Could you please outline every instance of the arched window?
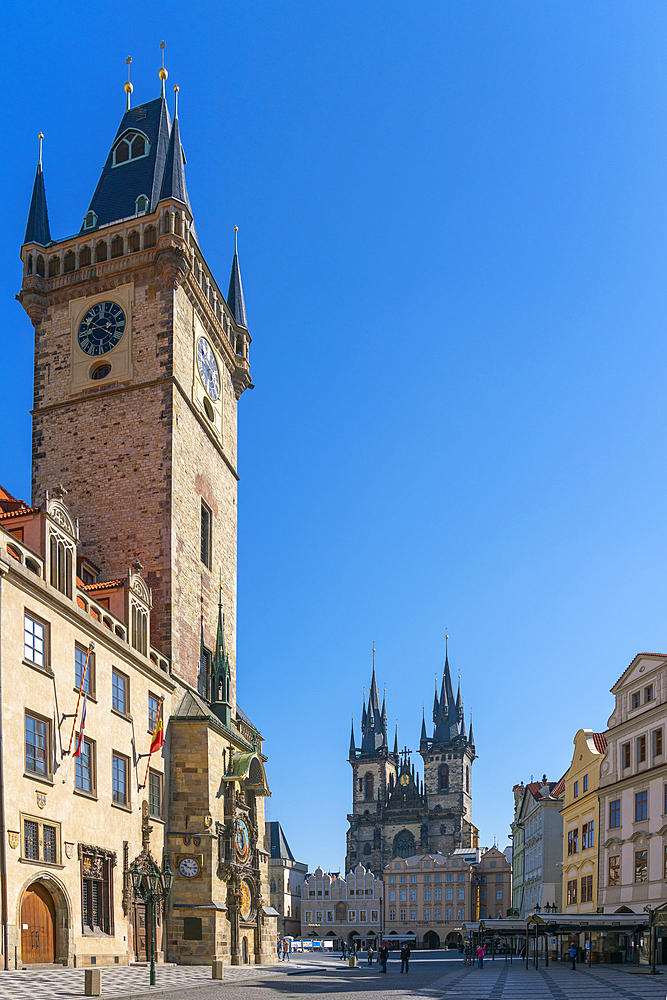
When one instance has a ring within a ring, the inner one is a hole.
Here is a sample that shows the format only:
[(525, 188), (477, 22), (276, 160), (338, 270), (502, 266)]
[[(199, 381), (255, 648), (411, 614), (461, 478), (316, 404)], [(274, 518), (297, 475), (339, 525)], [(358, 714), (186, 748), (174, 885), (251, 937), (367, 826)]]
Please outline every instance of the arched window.
[(89, 266), (91, 263), (91, 248), (88, 246), (84, 246), (81, 250), (79, 254), (79, 267)]
[(57, 256), (51, 256), (49, 263), (49, 277), (57, 276), (60, 272), (60, 258)]
[(157, 234), (156, 229), (153, 225), (148, 225), (144, 231), (144, 249), (151, 248), (156, 246), (157, 238)]
[(130, 131), (124, 135), (114, 148), (113, 157), (113, 167), (148, 155), (150, 148), (150, 144), (145, 135), (134, 131)]
[(69, 273), (75, 271), (75, 256), (74, 251), (70, 250), (65, 253), (64, 258), (64, 273)]
[(365, 800), (372, 801), (374, 796), (374, 779), (372, 773), (368, 772), (365, 776), (364, 782), (365, 794)]
[(131, 614), (131, 623), (132, 627), (131, 640), (132, 646), (144, 655), (147, 655), (148, 649), (147, 639), (148, 625), (148, 613), (133, 602), (132, 601)]
[(466, 792), (469, 793), (470, 789), (470, 777), (469, 768), (470, 767), (466, 766)]
[(45, 264), (43, 256), (41, 254), (37, 256), (36, 263), (36, 272), (38, 276), (43, 277), (45, 276)]
[(73, 551), (71, 545), (65, 543), (61, 537), (51, 534), (50, 539), (50, 584), (71, 599), (72, 591), (72, 557)]
[(440, 829), (440, 833), (441, 835), (445, 835), (446, 829), (445, 824), (441, 824)]
[(140, 250), (140, 236), (138, 231), (132, 231), (128, 238), (128, 252), (132, 253), (136, 252)]
[(366, 843), (364, 847), (364, 855), (370, 855), (371, 853), (371, 847), (370, 843)]
[(102, 262), (107, 260), (107, 243), (102, 241), (97, 243), (95, 250), (95, 258), (96, 262)]
[(345, 904), (341, 902), (336, 904), (335, 909), (335, 917), (336, 921), (342, 923), (346, 922), (346, 916), (347, 912)]
[(439, 768), (439, 790), (448, 790), (448, 764), (441, 764)]
[(91, 210), (84, 216), (84, 229), (90, 229), (94, 228), (97, 222), (97, 217), (95, 213)]
[(144, 214), (149, 210), (150, 205), (150, 201), (146, 195), (143, 194), (138, 196), (135, 203), (137, 215)]
[(122, 256), (124, 252), (124, 241), (122, 235), (117, 235), (112, 238), (111, 244), (111, 257), (113, 258)]
[(276, 890), (276, 885), (275, 880), (272, 880), (270, 884), (270, 892), (275, 894)]
[(400, 857), (407, 858), (415, 855), (415, 842), (414, 837), (408, 830), (402, 830), (394, 839), (394, 855)]
[(182, 236), (183, 234), (182, 224), (182, 220), (181, 216), (178, 211), (175, 216), (174, 230), (177, 235)]

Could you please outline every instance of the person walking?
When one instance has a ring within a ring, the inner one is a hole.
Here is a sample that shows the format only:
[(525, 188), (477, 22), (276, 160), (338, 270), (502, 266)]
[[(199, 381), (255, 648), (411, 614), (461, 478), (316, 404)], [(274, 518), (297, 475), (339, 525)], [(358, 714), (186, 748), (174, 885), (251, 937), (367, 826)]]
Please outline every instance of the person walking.
[(408, 944), (406, 943), (401, 949), (400, 955), (401, 963), (401, 973), (408, 973), (409, 969), (409, 961), (411, 952)]
[(381, 967), (380, 972), (386, 974), (387, 972), (387, 962), (389, 954), (389, 950), (386, 944), (384, 942), (379, 950), (379, 956)]
[(485, 948), (481, 943), (478, 947), (477, 952), (478, 968), (481, 969), (483, 968), (483, 963), (485, 951)]
[(283, 945), (283, 961), (290, 961), (290, 944), (288, 940), (284, 938)]
[(277, 946), (278, 960), (281, 961), (282, 959), (282, 943), (280, 938), (278, 935), (277, 942)]
[(466, 945), (464, 953), (464, 965), (472, 965), (471, 952), (470, 945)]
[(576, 971), (577, 948), (574, 942), (570, 946), (569, 956), (571, 960), (572, 964), (571, 969), (572, 971)]
[(342, 943), (341, 960), (345, 960), (347, 952), (346, 943), (344, 940)]
[(369, 942), (367, 946), (367, 957), (368, 967), (372, 966), (373, 956), (374, 951), (372, 943)]

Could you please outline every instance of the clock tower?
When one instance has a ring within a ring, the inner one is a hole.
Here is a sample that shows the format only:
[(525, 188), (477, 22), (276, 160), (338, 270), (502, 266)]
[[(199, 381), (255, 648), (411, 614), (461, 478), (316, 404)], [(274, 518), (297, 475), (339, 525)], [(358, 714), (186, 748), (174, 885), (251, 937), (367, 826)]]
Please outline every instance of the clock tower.
[[(193, 964), (275, 962), (275, 913), (268, 905), (268, 857), (264, 841), (264, 797), (269, 795), (260, 732), (236, 704), (237, 404), (244, 390), (252, 385), (249, 369), (249, 336), (236, 241), (226, 297), (217, 282), (200, 245), (187, 188), (176, 91), (173, 121), (167, 106), (163, 66), (161, 97), (131, 108), (132, 84), (126, 83), (127, 104), (78, 232), (62, 240), (51, 239), (40, 151), (22, 254), (23, 278), (19, 299), (35, 328), (32, 482), (33, 505), (44, 505), (49, 490), (65, 490), (86, 554), (83, 587), (127, 579), (129, 569), (146, 580), (146, 611), (129, 615), (127, 640), (133, 650), (159, 664), (176, 681), (174, 698), (165, 708), (165, 787), (169, 793), (163, 833), (163, 862), (169, 860), (175, 876), (166, 920), (168, 959)], [(133, 862), (141, 870), (150, 863), (145, 850)], [(133, 860), (128, 858), (122, 875), (125, 888)], [(143, 718), (144, 708), (135, 702), (132, 717)], [(141, 802), (148, 824), (149, 802)]]
[(172, 672), (209, 697), (220, 583), (230, 670), (230, 705), (235, 705), (236, 556), (237, 548), (237, 405), (242, 392), (251, 385), (248, 355), (250, 345), (238, 256), (235, 248), (227, 296), (223, 295), (200, 246), (187, 188), (178, 114), (178, 87), (173, 123), (165, 99), (163, 70), (161, 97), (131, 109), (129, 83), (126, 107), (78, 233), (60, 241), (51, 239), (40, 153), (23, 250), (23, 282), (19, 298), (35, 327), (32, 487), (33, 504), (40, 505), (49, 489), (63, 485), (88, 553), (104, 579), (125, 578), (129, 567), (140, 563), (152, 592), (150, 643), (172, 658)]

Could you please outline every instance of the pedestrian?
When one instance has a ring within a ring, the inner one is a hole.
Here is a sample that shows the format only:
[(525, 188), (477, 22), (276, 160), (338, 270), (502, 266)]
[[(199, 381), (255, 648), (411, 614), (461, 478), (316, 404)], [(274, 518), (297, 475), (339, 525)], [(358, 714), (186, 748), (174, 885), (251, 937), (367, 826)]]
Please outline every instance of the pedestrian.
[(345, 960), (347, 952), (346, 943), (344, 940), (342, 943), (342, 952), (341, 956), (342, 960)]
[(407, 974), (409, 970), (409, 961), (411, 952), (408, 944), (406, 942), (401, 949), (400, 955), (401, 963), (401, 973), (405, 972)]
[(389, 949), (384, 942), (382, 946), (379, 950), (379, 956), (381, 967), (380, 972), (386, 974), (387, 972), (387, 962), (389, 954)]
[(576, 966), (577, 948), (574, 942), (570, 946), (569, 956), (572, 963), (571, 967), (572, 971), (576, 971)]
[(280, 938), (278, 935), (277, 942), (277, 946), (278, 960), (281, 961), (282, 959), (282, 943)]
[(288, 940), (284, 938), (283, 945), (283, 961), (289, 961), (290, 949), (290, 944)]
[(478, 968), (481, 969), (483, 968), (483, 963), (485, 951), (484, 945), (480, 944), (477, 950)]
[(471, 956), (471, 950), (470, 945), (466, 945), (464, 955), (464, 965), (472, 965)]
[(367, 946), (367, 957), (368, 967), (372, 966), (373, 956), (374, 951), (373, 946), (370, 941)]

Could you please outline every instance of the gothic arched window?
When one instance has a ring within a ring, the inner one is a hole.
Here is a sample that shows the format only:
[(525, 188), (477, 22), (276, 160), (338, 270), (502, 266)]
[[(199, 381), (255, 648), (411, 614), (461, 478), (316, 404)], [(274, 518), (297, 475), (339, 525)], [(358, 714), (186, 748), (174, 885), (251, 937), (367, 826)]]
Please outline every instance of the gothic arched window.
[(144, 135), (133, 132), (129, 132), (121, 139), (114, 149), (113, 158), (113, 165), (116, 166), (147, 155), (150, 147), (147, 139)]
[(87, 266), (91, 264), (91, 250), (90, 246), (85, 246), (80, 250), (79, 259), (79, 266), (82, 267)]
[(75, 270), (75, 253), (71, 250), (65, 253), (64, 258), (64, 273), (69, 273)]
[(152, 248), (156, 245), (157, 239), (157, 232), (155, 226), (150, 225), (145, 228), (144, 233), (144, 249)]
[(276, 890), (276, 885), (275, 880), (272, 880), (270, 884), (270, 892), (275, 894)]
[(466, 792), (469, 793), (470, 789), (470, 777), (469, 768), (470, 767), (466, 766)]
[(371, 853), (371, 847), (370, 843), (366, 843), (364, 847), (364, 855), (370, 855)]
[(415, 855), (415, 842), (414, 837), (408, 830), (402, 830), (394, 839), (394, 855), (400, 857), (407, 858)]
[(368, 772), (365, 776), (364, 782), (365, 790), (365, 799), (368, 801), (372, 801), (374, 796), (374, 779), (372, 773)]
[(439, 768), (439, 790), (448, 790), (448, 764), (441, 764)]

